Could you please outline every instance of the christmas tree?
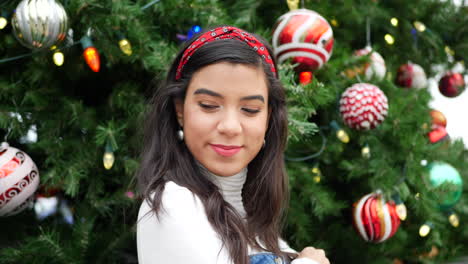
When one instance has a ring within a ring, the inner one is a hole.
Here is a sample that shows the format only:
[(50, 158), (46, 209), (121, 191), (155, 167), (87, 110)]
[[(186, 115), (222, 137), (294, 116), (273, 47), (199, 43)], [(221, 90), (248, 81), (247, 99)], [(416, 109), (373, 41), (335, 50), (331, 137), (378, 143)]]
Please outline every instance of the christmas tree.
[[(285, 222), (284, 237), (295, 249), (311, 246), (324, 249), (332, 263), (443, 263), (468, 254), (468, 200), (463, 192), (468, 187), (461, 182), (468, 180), (468, 153), (462, 141), (450, 139), (444, 128), (444, 118), (430, 112), (431, 94), (415, 68), (419, 64), (429, 79), (436, 76), (435, 64), (449, 71), (456, 64), (468, 60), (468, 10), (449, 1), (424, 0), (414, 1), (314, 1), (192, 0), (188, 1), (112, 0), (63, 0), (60, 5), (40, 1), (32, 8), (22, 7), (23, 1), (6, 0), (0, 3), (0, 135), (9, 145), (0, 146), (0, 202), (17, 203), (5, 194), (14, 187), (8, 179), (14, 169), (33, 162), (28, 171), (30, 185), (40, 179), (37, 188), (22, 190), (31, 193), (30, 199), (19, 202), (22, 212), (10, 215), (1, 207), (0, 263), (137, 263), (135, 232), (137, 214), (141, 201), (138, 197), (134, 176), (138, 166), (145, 109), (154, 87), (162, 80), (180, 45), (201, 29), (227, 23), (264, 36), (278, 51), (294, 31), (284, 30), (291, 22), (303, 27), (305, 22), (277, 18), (292, 12), (305, 12), (314, 22), (309, 25), (310, 39), (299, 39), (322, 47), (314, 58), (303, 54), (289, 57), (290, 52), (278, 53), (281, 64), (279, 73), (288, 95), (289, 131), (286, 163), (290, 180), (291, 198)], [(457, 75), (449, 75), (447, 84), (441, 82), (441, 92), (453, 97), (464, 91), (464, 85), (452, 87)], [(24, 154), (3, 161), (7, 154), (19, 152)], [(33, 27), (39, 23), (49, 23), (43, 27)], [(319, 22), (326, 28), (314, 28)], [(315, 11), (294, 11), (298, 8)]]

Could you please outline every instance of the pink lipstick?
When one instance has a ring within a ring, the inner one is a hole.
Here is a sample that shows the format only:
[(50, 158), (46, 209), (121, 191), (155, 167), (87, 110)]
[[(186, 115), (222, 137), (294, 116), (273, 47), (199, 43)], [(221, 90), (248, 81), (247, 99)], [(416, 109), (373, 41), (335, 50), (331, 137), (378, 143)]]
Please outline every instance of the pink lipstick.
[(242, 147), (243, 146), (232, 146), (218, 145), (210, 144), (210, 145), (213, 149), (216, 152), (220, 155), (222, 156), (229, 157), (234, 155), (240, 151)]

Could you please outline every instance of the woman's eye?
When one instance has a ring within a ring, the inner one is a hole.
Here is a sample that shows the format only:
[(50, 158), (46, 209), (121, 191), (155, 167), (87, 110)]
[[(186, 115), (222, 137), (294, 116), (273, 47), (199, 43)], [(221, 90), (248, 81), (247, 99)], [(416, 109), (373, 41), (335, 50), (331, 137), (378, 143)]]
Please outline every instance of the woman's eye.
[(206, 109), (210, 110), (218, 108), (218, 106), (214, 105), (205, 104), (201, 103), (199, 103), (199, 106)]
[(258, 113), (261, 111), (259, 110), (252, 109), (246, 108), (242, 108), (242, 110), (248, 113), (253, 114)]

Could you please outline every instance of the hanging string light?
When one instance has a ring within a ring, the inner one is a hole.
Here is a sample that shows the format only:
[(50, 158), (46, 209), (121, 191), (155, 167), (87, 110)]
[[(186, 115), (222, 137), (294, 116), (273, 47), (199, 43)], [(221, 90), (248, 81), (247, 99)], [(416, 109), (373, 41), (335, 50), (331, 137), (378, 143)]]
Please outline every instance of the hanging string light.
[(387, 44), (392, 45), (396, 42), (395, 41), (394, 37), (390, 34), (386, 34), (384, 37), (384, 38), (387, 43)]
[(414, 21), (413, 24), (415, 29), (419, 31), (420, 32), (424, 32), (426, 29), (426, 27), (422, 22), (418, 21)]
[(363, 157), (367, 159), (369, 159), (371, 156), (370, 148), (368, 144), (366, 143), (362, 149), (361, 148), (361, 153), (362, 157)]
[(310, 83), (313, 79), (313, 75), (312, 72), (308, 71), (304, 72), (301, 72), (299, 75), (299, 81), (302, 85), (306, 85)]
[(8, 24), (7, 15), (5, 11), (3, 11), (0, 15), (0, 30), (4, 29), (7, 25)]
[(117, 32), (118, 37), (119, 41), (119, 46), (122, 52), (127, 55), (130, 56), (132, 55), (132, 47), (130, 42), (121, 32)]
[(59, 67), (63, 65), (64, 61), (64, 54), (60, 51), (62, 50), (58, 49), (55, 45), (51, 47), (51, 50), (54, 51), (53, 56), (52, 56), (54, 64)]
[(105, 169), (110, 170), (114, 164), (115, 158), (113, 150), (112, 145), (109, 139), (108, 139), (106, 144), (104, 156), (103, 154), (103, 162)]
[(399, 22), (397, 18), (393, 17), (392, 19), (391, 17), (390, 23), (393, 25), (391, 26), (397, 27)]
[(459, 218), (457, 214), (455, 212), (451, 211), (448, 214), (448, 218), (449, 222), (453, 227), (457, 228), (459, 225)]
[(313, 175), (313, 180), (315, 183), (319, 183), (321, 181), (322, 175), (321, 170), (319, 168), (318, 164), (315, 164), (313, 168), (312, 167), (311, 171)]
[(350, 140), (350, 139), (347, 133), (339, 126), (337, 122), (333, 120), (330, 124), (331, 127), (336, 131), (336, 135), (339, 140), (344, 143), (348, 143)]
[(419, 234), (421, 237), (425, 237), (430, 233), (432, 228), (433, 228), (433, 224), (431, 222), (427, 222), (425, 223), (421, 226), (419, 230)]
[(97, 50), (94, 46), (89, 36), (85, 36), (81, 39), (81, 43), (83, 48), (84, 49), (83, 54), (84, 57), (86, 62), (92, 71), (97, 72), (99, 72), (100, 68), (100, 58), (99, 54)]

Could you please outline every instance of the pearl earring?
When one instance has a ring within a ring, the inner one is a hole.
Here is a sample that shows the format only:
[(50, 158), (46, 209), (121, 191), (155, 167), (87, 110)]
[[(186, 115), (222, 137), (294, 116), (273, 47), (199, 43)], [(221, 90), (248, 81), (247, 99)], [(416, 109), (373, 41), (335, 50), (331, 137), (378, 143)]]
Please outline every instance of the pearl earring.
[(184, 133), (182, 129), (179, 129), (177, 132), (177, 134), (179, 141), (183, 141), (184, 137)]

